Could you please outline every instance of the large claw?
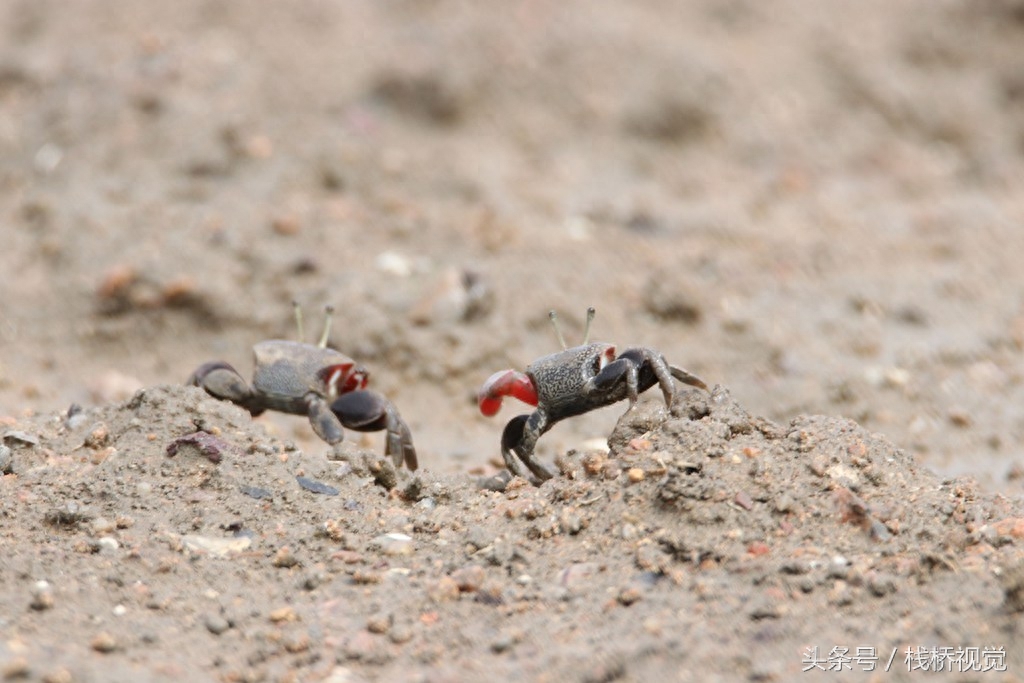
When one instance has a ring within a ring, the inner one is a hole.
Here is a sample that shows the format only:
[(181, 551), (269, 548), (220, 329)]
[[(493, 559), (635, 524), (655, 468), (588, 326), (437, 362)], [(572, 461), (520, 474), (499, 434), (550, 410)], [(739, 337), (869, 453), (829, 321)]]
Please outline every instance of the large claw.
[(233, 402), (249, 410), (254, 416), (263, 412), (261, 408), (254, 409), (251, 405), (252, 392), (248, 384), (230, 364), (222, 361), (212, 361), (203, 364), (192, 373), (185, 384), (202, 388), (214, 397)]
[[(502, 433), (501, 445), (503, 458), (507, 468), (515, 475), (522, 477), (536, 485), (554, 477), (556, 473), (534, 457), (534, 449), (537, 441), (547, 426), (543, 413), (537, 411), (529, 415), (518, 415), (508, 422)], [(524, 469), (524, 464), (529, 472)]]
[(512, 396), (530, 405), (536, 406), (538, 402), (538, 396), (532, 380), (526, 375), (511, 369), (494, 373), (484, 383), (478, 393), (478, 403), (481, 413), (487, 416), (493, 416), (499, 411), (504, 396)]
[(400, 466), (404, 462), (408, 469), (415, 470), (418, 466), (417, 456), (409, 428), (394, 406), (386, 397), (372, 390), (358, 390), (342, 394), (330, 404), (330, 410), (340, 421), (344, 427), (365, 432), (386, 430), (387, 434), (386, 441), (385, 454), (391, 457), (396, 467)]

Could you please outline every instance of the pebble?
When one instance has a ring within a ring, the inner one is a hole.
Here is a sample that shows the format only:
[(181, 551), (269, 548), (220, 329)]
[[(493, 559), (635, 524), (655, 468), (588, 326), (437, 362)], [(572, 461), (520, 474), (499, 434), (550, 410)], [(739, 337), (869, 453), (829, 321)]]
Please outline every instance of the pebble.
[(99, 422), (91, 429), (89, 434), (85, 437), (84, 444), (87, 448), (98, 449), (106, 446), (109, 439), (109, 429), (105, 423)]
[(98, 550), (101, 552), (105, 551), (110, 552), (118, 550), (120, 546), (119, 542), (111, 536), (103, 536), (97, 540)]
[(397, 624), (392, 626), (388, 634), (391, 641), (396, 644), (402, 644), (411, 640), (414, 634), (412, 628), (405, 624)]
[(282, 642), (286, 651), (293, 654), (300, 653), (308, 651), (312, 643), (309, 635), (305, 633), (289, 636)]
[(50, 583), (44, 580), (40, 580), (35, 583), (31, 592), (32, 598), (29, 606), (34, 610), (41, 611), (54, 607), (55, 601), (53, 589)]
[(218, 538), (193, 535), (187, 535), (182, 538), (183, 547), (190, 552), (199, 554), (206, 553), (213, 557), (222, 558), (245, 551), (252, 545), (252, 539), (244, 536), (231, 538)]
[(293, 607), (286, 606), (273, 610), (269, 615), (270, 621), (276, 623), (293, 622), (298, 621), (299, 618)]
[(220, 463), (225, 453), (239, 453), (240, 449), (229, 443), (207, 432), (198, 431), (175, 439), (167, 446), (166, 453), (168, 457), (174, 457), (180, 452), (195, 456), (203, 457), (215, 464)]
[(0, 474), (8, 474), (12, 472), (12, 465), (13, 461), (12, 450), (5, 445), (0, 445)]
[(240, 486), (240, 492), (249, 497), (259, 500), (270, 500), (274, 497), (271, 491), (259, 487), (251, 486)]
[(294, 555), (288, 546), (283, 546), (276, 552), (272, 560), (272, 564), (274, 567), (285, 568), (290, 568), (299, 565), (300, 563), (299, 559)]
[(642, 599), (642, 590), (637, 586), (633, 585), (629, 585), (620, 590), (616, 598), (619, 603), (625, 606), (631, 605)]
[(88, 418), (82, 407), (76, 403), (72, 403), (69, 407), (67, 411), (65, 422), (66, 427), (71, 431), (75, 431), (80, 427), (85, 424)]
[(608, 459), (604, 453), (591, 451), (585, 454), (582, 459), (582, 465), (584, 470), (588, 475), (593, 476), (601, 474), (604, 470)]
[(635, 467), (631, 468), (627, 472), (627, 477), (630, 483), (639, 483), (645, 479), (645, 474), (644, 470), (640, 468)]
[(221, 615), (214, 614), (212, 615), (207, 615), (204, 621), (204, 624), (208, 631), (215, 635), (219, 635), (225, 632), (231, 628), (231, 624)]
[(92, 639), (90, 646), (95, 650), (102, 653), (110, 653), (117, 649), (118, 644), (114, 636), (106, 632), (101, 632)]
[(9, 430), (4, 434), (3, 439), (4, 443), (26, 446), (37, 446), (39, 442), (38, 436), (23, 431)]
[(427, 588), (427, 596), (433, 601), (438, 603), (458, 600), (460, 593), (459, 584), (450, 576), (443, 576)]
[(314, 493), (332, 496), (340, 494), (338, 489), (323, 483), (299, 475), (296, 479), (297, 483), (304, 489)]
[(410, 555), (415, 551), (413, 540), (410, 536), (400, 533), (387, 533), (376, 537), (370, 541), (370, 546), (379, 549), (383, 554), (393, 556)]
[(392, 626), (392, 619), (391, 615), (378, 614), (370, 617), (367, 622), (367, 626), (366, 627), (369, 632), (376, 634), (387, 634)]
[(0, 669), (4, 680), (12, 680), (28, 678), (31, 674), (32, 670), (29, 660), (24, 657), (18, 656), (12, 658), (4, 663)]
[(117, 525), (104, 517), (97, 517), (89, 524), (91, 532), (95, 536), (100, 536), (107, 535), (114, 531)]
[(474, 592), (479, 590), (486, 577), (485, 569), (478, 565), (468, 565), (452, 572), (450, 576), (456, 583), (460, 592)]

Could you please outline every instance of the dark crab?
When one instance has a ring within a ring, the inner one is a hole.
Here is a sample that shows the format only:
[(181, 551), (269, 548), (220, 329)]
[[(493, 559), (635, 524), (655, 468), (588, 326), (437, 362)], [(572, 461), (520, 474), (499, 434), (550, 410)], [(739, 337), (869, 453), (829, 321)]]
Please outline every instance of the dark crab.
[[(589, 308), (583, 345), (567, 348), (553, 310), (549, 315), (563, 349), (532, 362), (523, 373), (512, 369), (500, 371), (490, 376), (478, 392), (478, 406), (485, 416), (497, 414), (504, 396), (512, 396), (537, 408), (532, 414), (516, 416), (507, 423), (501, 438), (502, 456), (511, 473), (539, 482), (552, 478), (555, 472), (533, 457), (536, 441), (558, 421), (627, 399), (631, 411), (637, 401), (639, 394), (656, 385), (660, 386), (667, 406), (671, 406), (676, 392), (674, 378), (688, 385), (707, 390), (705, 382), (683, 369), (669, 364), (659, 351), (643, 347), (634, 347), (617, 354), (614, 345), (600, 342), (588, 343), (589, 332), (596, 310)], [(523, 470), (524, 464), (536, 479)]]
[[(397, 467), (404, 462), (411, 471), (417, 468), (417, 457), (409, 428), (391, 402), (380, 393), (366, 389), (369, 372), (349, 357), (327, 346), (333, 309), (327, 306), (324, 329), (318, 345), (282, 340), (263, 341), (253, 346), (255, 370), (251, 387), (230, 364), (220, 361), (205, 362), (192, 374), (187, 383), (204, 389), (212, 396), (234, 402), (256, 416), (267, 410), (307, 416), (314, 431), (322, 440), (333, 446), (344, 440), (343, 427), (359, 431), (386, 431), (386, 452)], [(300, 341), (303, 336), (301, 309), (295, 304), (295, 311)]]

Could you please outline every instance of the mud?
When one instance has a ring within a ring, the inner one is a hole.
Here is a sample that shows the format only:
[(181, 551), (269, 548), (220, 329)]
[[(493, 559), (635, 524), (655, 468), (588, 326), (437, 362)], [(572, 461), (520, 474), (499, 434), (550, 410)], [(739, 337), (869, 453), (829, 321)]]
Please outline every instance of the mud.
[[(937, 647), (948, 672), (978, 648), (988, 665), (955, 678), (1011, 681), (1020, 678), (1024, 328), (1024, 191), (1024, 13), (1020, 2), (832, 3), (516, 3), (494, 8), (454, 2), (135, 3), (0, 1), (0, 435), (1, 536), (0, 660), (5, 678), (54, 681), (159, 680), (789, 680), (831, 666), (897, 681)], [(711, 395), (687, 388), (669, 410), (654, 390), (625, 418), (621, 404), (561, 423), (538, 442), (538, 455), (562, 474), (539, 488), (501, 478), (500, 431), (518, 404), (489, 420), (477, 412), (473, 392), (493, 371), (526, 364), (558, 347), (546, 314), (556, 308), (571, 344), (581, 336), (587, 306), (598, 308), (592, 336), (621, 346), (648, 345), (716, 387)], [(290, 302), (305, 305), (307, 340), (316, 338), (322, 305), (337, 309), (331, 344), (369, 367), (372, 387), (392, 399), (413, 431), (422, 469), (392, 473), (381, 462), (383, 435), (350, 433), (342, 449), (328, 449), (299, 416), (258, 417), (180, 385), (201, 362), (222, 358), (248, 375), (254, 342), (296, 336)]]

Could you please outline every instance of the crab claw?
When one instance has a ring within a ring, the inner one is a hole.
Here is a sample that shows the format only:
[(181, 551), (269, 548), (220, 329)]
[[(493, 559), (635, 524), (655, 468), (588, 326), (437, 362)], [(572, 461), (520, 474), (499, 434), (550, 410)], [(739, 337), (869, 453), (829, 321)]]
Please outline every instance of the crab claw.
[(481, 413), (486, 416), (493, 416), (499, 411), (504, 396), (512, 396), (530, 405), (535, 406), (539, 403), (536, 390), (532, 380), (526, 375), (511, 369), (495, 372), (484, 383), (478, 393), (478, 403)]
[(336, 415), (343, 426), (354, 430), (366, 432), (387, 430), (385, 454), (391, 457), (396, 467), (400, 466), (404, 462), (408, 469), (416, 470), (418, 466), (417, 456), (409, 428), (391, 402), (380, 393), (370, 390), (356, 390), (341, 395), (330, 404), (330, 410)]

